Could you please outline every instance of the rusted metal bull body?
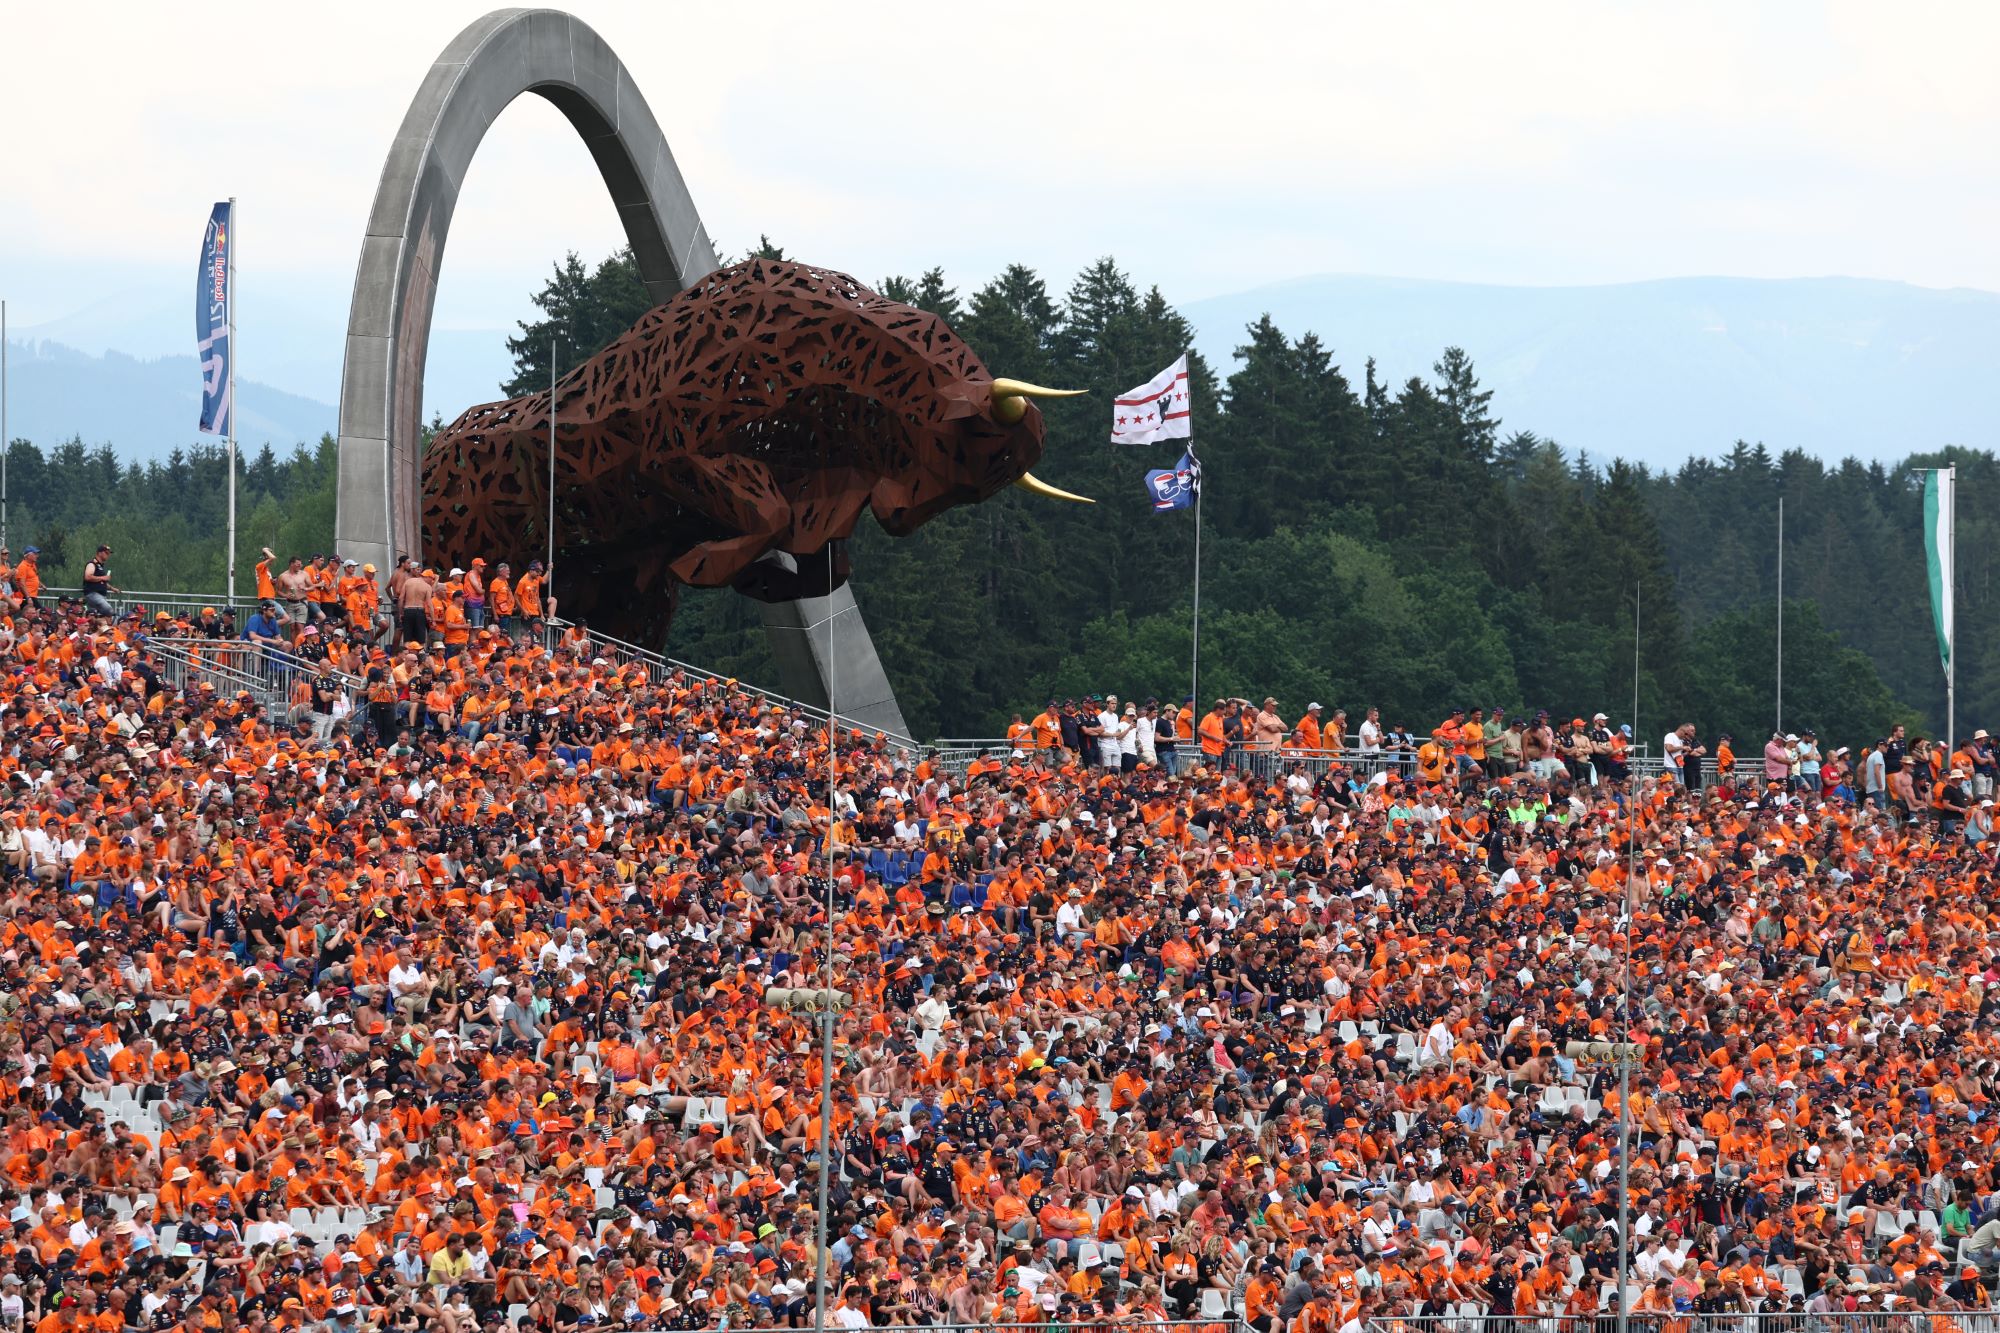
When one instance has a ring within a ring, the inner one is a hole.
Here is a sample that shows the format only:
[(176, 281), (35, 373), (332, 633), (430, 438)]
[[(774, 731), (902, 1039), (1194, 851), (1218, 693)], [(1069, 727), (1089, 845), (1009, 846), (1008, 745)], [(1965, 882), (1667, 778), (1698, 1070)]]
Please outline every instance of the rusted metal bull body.
[[(681, 586), (732, 587), (769, 602), (823, 595), (847, 580), (844, 544), (866, 508), (891, 535), (903, 536), (950, 507), (980, 502), (1014, 483), (1067, 500), (1029, 474), (1043, 453), (1044, 421), (1029, 399), (1055, 392), (995, 377), (940, 318), (878, 295), (846, 275), (802, 264), (757, 259), (716, 271), (659, 308), (559, 382), (555, 392), (555, 523), (558, 577), (565, 613), (589, 614), (593, 625), (635, 637), (664, 629)], [(425, 546), (435, 561), (508, 560), (518, 570), (548, 549), (550, 392), (471, 408), (435, 437), (424, 455)]]

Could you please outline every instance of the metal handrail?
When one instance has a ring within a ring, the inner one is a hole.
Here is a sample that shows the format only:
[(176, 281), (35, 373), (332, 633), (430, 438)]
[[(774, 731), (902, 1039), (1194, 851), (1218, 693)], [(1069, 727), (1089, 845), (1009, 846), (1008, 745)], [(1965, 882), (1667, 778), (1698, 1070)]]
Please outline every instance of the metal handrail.
[[(177, 688), (187, 690), (205, 681), (216, 689), (250, 694), (269, 712), (295, 722), (291, 692), (294, 681), (318, 676), (320, 664), (277, 649), (239, 639), (207, 639), (149, 636), (145, 642)], [(333, 668), (329, 673), (347, 699), (349, 716), (358, 716), (364, 699), (363, 683), (351, 675)]]
[(226, 687), (229, 693), (249, 693), (268, 708), (275, 702), (270, 684), (259, 674), (243, 670), (237, 664), (259, 650), (238, 640), (169, 641), (151, 640), (147, 646), (177, 689), (187, 691), (204, 682), (220, 691)]
[[(830, 719), (826, 708), (674, 658), (558, 616), (546, 619), (544, 646), (552, 648), (567, 630), (580, 630), (595, 655), (638, 663), (644, 667), (652, 684), (666, 684), (677, 676), (715, 686), (732, 688), (776, 704), (824, 726)], [(843, 715), (832, 719), (836, 725), (878, 736), (912, 758), (927, 754), (944, 772), (959, 774), (984, 751), (1006, 752), (1012, 748), (1005, 737), (940, 738), (926, 743)], [(1236, 751), (1244, 755), (1275, 755), (1280, 766), (1297, 760), (1315, 775), (1337, 762), (1372, 776), (1382, 770), (1407, 771), (1415, 767), (1412, 752), (1364, 753), (1352, 747), (1339, 751), (1318, 750)], [(205, 607), (256, 606), (255, 597), (231, 599), (225, 594), (207, 596), (125, 590), (109, 599), (120, 614), (139, 609), (176, 609), (194, 613)], [(1628, 765), (1635, 778), (1659, 777), (1665, 766), (1646, 743), (1637, 743), (1628, 751)], [(289, 670), (317, 670), (317, 664), (266, 649), (287, 661), (273, 663)], [(1719, 777), (1714, 755), (1701, 759), (1700, 778), (1705, 787)], [(1763, 761), (1759, 752), (1738, 754), (1737, 769), (1748, 774)], [(43, 596), (82, 597), (82, 589), (44, 586)], [(336, 671), (346, 688), (358, 692), (362, 682)]]
[(832, 717), (827, 709), (792, 698), (775, 691), (740, 681), (603, 633), (589, 626), (552, 616), (546, 623), (552, 641), (569, 629), (579, 629), (601, 656), (606, 648), (615, 656), (643, 664), (654, 684), (664, 683), (676, 674), (715, 685), (728, 685), (749, 694), (762, 697), (803, 715), (823, 725), (831, 719), (836, 726), (845, 726), (880, 736), (893, 746), (914, 755), (928, 747), (912, 738), (842, 715)]
[[(1289, 747), (1269, 750), (1235, 747), (1230, 761), (1283, 773), (1295, 763), (1304, 765), (1306, 772), (1316, 777), (1337, 763), (1365, 779), (1381, 772), (1408, 773), (1417, 768), (1414, 750), (1380, 751), (1308, 749)], [(947, 738), (932, 742), (938, 765), (950, 773), (962, 773), (972, 760), (985, 753), (1005, 754), (1033, 747), (1017, 746), (1004, 737), (982, 738)], [(1636, 746), (1628, 752), (1627, 765), (1632, 775), (1641, 779), (1657, 778), (1664, 770), (1664, 760), (1646, 752), (1645, 747)], [(1700, 775), (1704, 787), (1716, 781), (1719, 772), (1713, 755), (1701, 758)], [(1183, 764), (1198, 762), (1189, 752), (1199, 753), (1197, 744), (1184, 738), (1176, 742)], [(1738, 755), (1738, 770), (1747, 770), (1749, 760)]]
[[(206, 596), (169, 592), (121, 590), (106, 597), (119, 615), (138, 610), (184, 610), (191, 615), (205, 608), (214, 608), (218, 611), (256, 605), (256, 598), (239, 598), (233, 603), (226, 594)], [(39, 592), (42, 597), (80, 600), (85, 592), (82, 588), (44, 585)]]

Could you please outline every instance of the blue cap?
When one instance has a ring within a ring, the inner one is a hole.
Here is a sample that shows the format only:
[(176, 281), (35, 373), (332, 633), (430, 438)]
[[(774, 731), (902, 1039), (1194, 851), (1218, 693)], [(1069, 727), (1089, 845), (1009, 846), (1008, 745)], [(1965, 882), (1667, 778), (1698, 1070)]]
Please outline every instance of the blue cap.
[(39, 554), (39, 548), (35, 546), (29, 546), (24, 549), (23, 555), (34, 555)]

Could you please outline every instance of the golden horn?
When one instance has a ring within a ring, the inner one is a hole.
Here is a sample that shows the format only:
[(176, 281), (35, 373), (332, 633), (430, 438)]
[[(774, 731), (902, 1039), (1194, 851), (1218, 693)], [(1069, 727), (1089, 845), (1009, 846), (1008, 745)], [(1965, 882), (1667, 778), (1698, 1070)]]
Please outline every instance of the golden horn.
[(1055, 390), (1021, 381), (996, 377), (991, 386), (992, 395), (997, 398), (1004, 397), (1058, 398), (1085, 395), (1089, 390)]
[(1077, 495), (1052, 486), (1034, 477), (1032, 473), (1024, 473), (1014, 484), (1039, 496), (1046, 498), (1084, 504), (1095, 504), (1093, 499)]
[(995, 420), (1008, 425), (1018, 423), (1025, 415), (1025, 398), (1052, 398), (1078, 396), (1088, 392), (1087, 390), (1055, 390), (1013, 379), (997, 378), (991, 384), (992, 412)]

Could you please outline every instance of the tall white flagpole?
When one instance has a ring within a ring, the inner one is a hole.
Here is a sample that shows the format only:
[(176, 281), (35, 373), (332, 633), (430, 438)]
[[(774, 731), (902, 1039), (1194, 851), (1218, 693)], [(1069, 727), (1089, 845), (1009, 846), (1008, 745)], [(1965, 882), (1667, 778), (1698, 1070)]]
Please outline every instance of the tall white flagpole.
[(1776, 644), (1776, 713), (1775, 730), (1782, 734), (1783, 690), (1783, 624), (1784, 604), (1783, 581), (1784, 500), (1781, 495), (1778, 500), (1777, 547), (1777, 621)]
[[(1633, 937), (1636, 931), (1634, 882), (1637, 871), (1638, 846), (1636, 835), (1637, 781), (1628, 775), (1628, 789), (1625, 794), (1628, 835), (1628, 866), (1623, 908), (1624, 952), (1618, 1037), (1619, 1089), (1617, 1219), (1617, 1333), (1629, 1333), (1631, 1312), (1628, 1297), (1630, 1254), (1629, 1168), (1630, 1156), (1630, 1075), (1632, 1032), (1630, 1022)], [(1635, 736), (1642, 734), (1639, 715), (1642, 585), (1635, 585), (1634, 622), (1634, 659), (1632, 728)]]
[(228, 409), (228, 429), (226, 455), (228, 471), (227, 498), (227, 584), (228, 604), (233, 607), (236, 601), (237, 464), (235, 423), (239, 408), (235, 387), (238, 351), (237, 291), (235, 278), (237, 239), (236, 199), (232, 196), (229, 202), (229, 224), (226, 239), (226, 280), (227, 302), (226, 316), (229, 322)]
[(1198, 683), (1199, 663), (1199, 599), (1202, 493), (1205, 488), (1198, 461), (1193, 454), (1191, 441), (1187, 454), (1195, 466), (1195, 493), (1196, 525), (1194, 550), (1191, 679), (1191, 718), (1198, 719), (1202, 716)]
[(1955, 754), (1955, 682), (1956, 662), (1955, 635), (1955, 599), (1950, 594), (1955, 585), (1956, 489), (1956, 468), (1954, 464), (1946, 470), (1950, 475), (1951, 481), (1947, 494), (1946, 530), (1950, 538), (1947, 555), (1941, 575), (1947, 590), (1947, 602), (1954, 606), (1950, 635), (1947, 639), (1947, 768), (1951, 754)]
[(542, 595), (545, 601), (548, 595), (548, 583), (552, 575), (554, 551), (555, 494), (557, 434), (557, 340), (551, 339), (551, 398), (549, 431), (550, 451), (548, 481), (547, 555), (543, 578)]

